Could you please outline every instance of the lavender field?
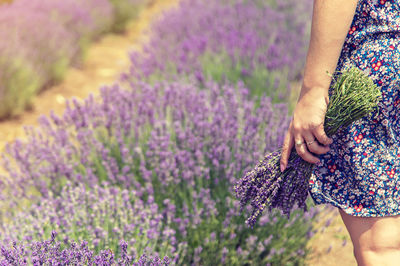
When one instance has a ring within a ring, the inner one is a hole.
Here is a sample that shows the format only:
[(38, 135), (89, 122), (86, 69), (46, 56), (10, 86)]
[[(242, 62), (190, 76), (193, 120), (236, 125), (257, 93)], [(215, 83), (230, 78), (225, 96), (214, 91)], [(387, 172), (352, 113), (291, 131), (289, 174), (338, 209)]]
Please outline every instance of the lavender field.
[[(310, 27), (312, 0), (261, 1), (257, 0), (180, 0), (178, 8), (169, 10), (151, 26), (151, 38), (142, 51), (129, 53), (131, 65), (114, 84), (100, 87), (98, 99), (91, 95), (82, 102), (67, 99), (67, 110), (61, 115), (40, 116), (38, 127), (26, 126), (26, 140), (18, 140), (7, 145), (0, 161), (8, 173), (1, 176), (0, 265), (304, 265), (311, 252), (307, 245), (316, 230), (312, 224), (321, 212), (309, 201), (309, 211), (296, 210), (289, 220), (277, 211), (263, 213), (254, 229), (244, 225), (251, 208), (239, 213), (239, 201), (234, 197), (233, 185), (266, 154), (281, 146), (291, 118), (291, 83), (301, 80)], [(145, 1), (103, 0), (34, 1), (16, 0), (10, 5), (0, 6), (0, 19), (13, 22), (14, 28), (23, 33), (13, 42), (7, 42), (0, 48), (1, 70), (0, 99), (4, 113), (13, 113), (17, 107), (13, 99), (25, 97), (26, 101), (46, 84), (62, 78), (63, 69), (83, 58), (86, 45), (105, 31), (121, 32), (125, 24)], [(45, 23), (28, 31), (29, 15)], [(10, 34), (8, 27), (0, 28), (0, 35)], [(54, 16), (48, 16), (47, 10), (54, 10)], [(18, 61), (11, 54), (21, 56)]]

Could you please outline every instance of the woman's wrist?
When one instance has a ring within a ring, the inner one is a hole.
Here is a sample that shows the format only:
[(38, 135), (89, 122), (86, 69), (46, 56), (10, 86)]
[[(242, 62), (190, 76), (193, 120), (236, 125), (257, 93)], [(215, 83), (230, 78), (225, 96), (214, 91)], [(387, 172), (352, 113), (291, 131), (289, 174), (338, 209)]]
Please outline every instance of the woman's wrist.
[(307, 85), (303, 83), (301, 87), (301, 89), (298, 100), (299, 99), (300, 99), (305, 95), (313, 95), (311, 96), (316, 98), (320, 97), (323, 97), (329, 99), (329, 95), (328, 90), (329, 92), (329, 85), (328, 87), (316, 85), (308, 86)]
[(319, 71), (309, 72), (306, 71), (305, 75), (303, 79), (302, 86), (301, 90), (307, 92), (305, 91), (313, 90), (317, 90), (322, 93), (328, 95), (328, 92), (332, 78), (327, 72), (322, 72), (320, 69)]

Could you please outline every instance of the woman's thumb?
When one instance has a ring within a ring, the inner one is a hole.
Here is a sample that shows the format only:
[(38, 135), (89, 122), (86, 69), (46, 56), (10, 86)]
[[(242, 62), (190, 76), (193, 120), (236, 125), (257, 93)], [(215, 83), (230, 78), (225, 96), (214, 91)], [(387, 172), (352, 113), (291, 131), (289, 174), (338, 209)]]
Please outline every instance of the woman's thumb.
[(325, 100), (327, 107), (329, 104), (329, 96), (325, 96)]

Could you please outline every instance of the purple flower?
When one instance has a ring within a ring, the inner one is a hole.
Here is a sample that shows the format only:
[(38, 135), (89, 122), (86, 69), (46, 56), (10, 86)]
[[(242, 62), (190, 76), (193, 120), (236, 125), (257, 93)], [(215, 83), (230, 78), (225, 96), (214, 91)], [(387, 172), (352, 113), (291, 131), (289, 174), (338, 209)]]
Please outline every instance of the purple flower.
[[(137, 262), (125, 253), (121, 253), (121, 257), (115, 257), (113, 252), (109, 249), (105, 250), (100, 250), (99, 254), (95, 255), (93, 251), (89, 249), (84, 240), (79, 246), (75, 241), (62, 249), (60, 243), (52, 239), (41, 242), (34, 242), (27, 246), (20, 244), (16, 244), (11, 248), (6, 245), (0, 245), (0, 265), (38, 265), (36, 264), (44, 265), (114, 265), (118, 262), (118, 265), (143, 265), (149, 263), (156, 263), (156, 265), (169, 265), (170, 263), (168, 256), (164, 256), (163, 261), (157, 256), (149, 256), (145, 254), (142, 254)], [(125, 251), (127, 247), (126, 243), (122, 242), (121, 245)]]
[[(159, 238), (165, 237), (163, 242), (165, 255), (175, 257), (179, 254), (172, 251), (176, 243), (173, 230), (169, 228), (168, 223), (163, 224), (157, 207), (146, 205), (134, 195), (133, 191), (124, 190), (114, 187), (109, 187), (105, 181), (102, 188), (97, 185), (91, 190), (87, 190), (83, 184), (72, 186), (68, 181), (60, 196), (45, 198), (38, 204), (34, 204), (22, 211), (11, 213), (9, 217), (19, 221), (19, 223), (4, 223), (0, 231), (3, 242), (8, 242), (12, 240), (25, 239), (22, 243), (26, 245), (30, 244), (32, 240), (43, 241), (49, 237), (53, 243), (57, 237), (67, 244), (73, 241), (80, 241), (83, 237), (87, 237), (81, 245), (88, 245), (98, 251), (107, 247), (112, 249), (116, 255), (124, 252), (126, 258), (134, 255), (127, 252), (127, 243), (122, 239), (137, 239), (131, 245), (137, 252), (141, 246), (155, 246)], [(136, 231), (137, 227), (142, 227), (142, 234)], [(150, 250), (147, 255), (154, 255), (155, 250)], [(121, 239), (119, 244), (113, 240)]]

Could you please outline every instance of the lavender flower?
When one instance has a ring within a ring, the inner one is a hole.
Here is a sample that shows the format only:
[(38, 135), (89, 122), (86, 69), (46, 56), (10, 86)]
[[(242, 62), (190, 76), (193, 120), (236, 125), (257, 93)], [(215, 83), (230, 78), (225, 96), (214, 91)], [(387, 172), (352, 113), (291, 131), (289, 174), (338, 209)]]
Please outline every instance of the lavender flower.
[[(281, 148), (271, 153), (267, 154), (257, 165), (235, 184), (235, 189), (236, 195), (240, 200), (242, 210), (249, 201), (253, 209), (251, 216), (246, 220), (246, 224), (252, 227), (256, 222), (257, 218), (267, 206), (270, 212), (274, 207), (281, 210), (289, 220), (292, 209), (301, 208), (305, 211), (307, 211), (306, 199), (308, 195), (308, 184), (312, 169), (315, 165), (305, 161), (298, 155), (294, 148), (291, 152), (287, 168), (282, 174), (279, 169), (280, 167), (279, 161), (281, 156)], [(346, 127), (351, 123), (370, 113), (373, 109), (377, 108), (378, 100), (381, 96), (381, 92), (371, 79), (357, 68), (352, 66), (352, 68), (343, 70), (333, 86), (333, 95), (330, 95), (330, 99), (324, 123), (324, 129), (328, 136), (332, 136), (342, 127)]]
[[(127, 256), (125, 252), (121, 252), (121, 256), (115, 256), (113, 252), (109, 249), (101, 250), (98, 255), (95, 255), (93, 251), (90, 249), (85, 241), (81, 241), (80, 244), (72, 241), (67, 247), (62, 247), (62, 244), (53, 238), (39, 242), (34, 242), (29, 245), (24, 245), (20, 243), (13, 242), (12, 245), (6, 244), (4, 245), (0, 245), (0, 264), (3, 265), (91, 265), (101, 265), (106, 266), (117, 265), (170, 265), (170, 259), (166, 256), (162, 259), (157, 256), (150, 256), (144, 253), (136, 260), (134, 257)], [(126, 250), (127, 246), (126, 242), (120, 241), (120, 250)], [(54, 231), (53, 235), (57, 235)]]
[[(38, 204), (33, 204), (22, 211), (8, 213), (7, 217), (19, 222), (17, 223), (2, 222), (0, 233), (0, 239), (4, 242), (20, 241), (27, 246), (32, 240), (41, 241), (49, 238), (68, 239), (64, 242), (87, 240), (86, 245), (96, 253), (106, 248), (110, 248), (116, 256), (122, 255), (127, 258), (142, 253), (146, 247), (150, 247), (146, 255), (154, 256), (156, 251), (158, 255), (166, 255), (171, 258), (176, 258), (180, 255), (172, 249), (175, 244), (165, 232), (172, 230), (167, 223), (162, 221), (162, 214), (158, 211), (158, 207), (151, 195), (145, 203), (135, 196), (135, 191), (122, 190), (114, 187), (110, 187), (104, 182), (102, 187), (96, 186), (91, 190), (86, 189), (82, 184), (75, 186), (67, 182), (62, 191), (60, 196), (44, 199)], [(157, 245), (158, 241), (163, 241), (163, 250), (159, 250)], [(128, 244), (121, 239), (129, 240), (130, 252), (126, 249)], [(137, 230), (140, 226), (144, 230)], [(120, 249), (121, 242), (124, 248)]]

